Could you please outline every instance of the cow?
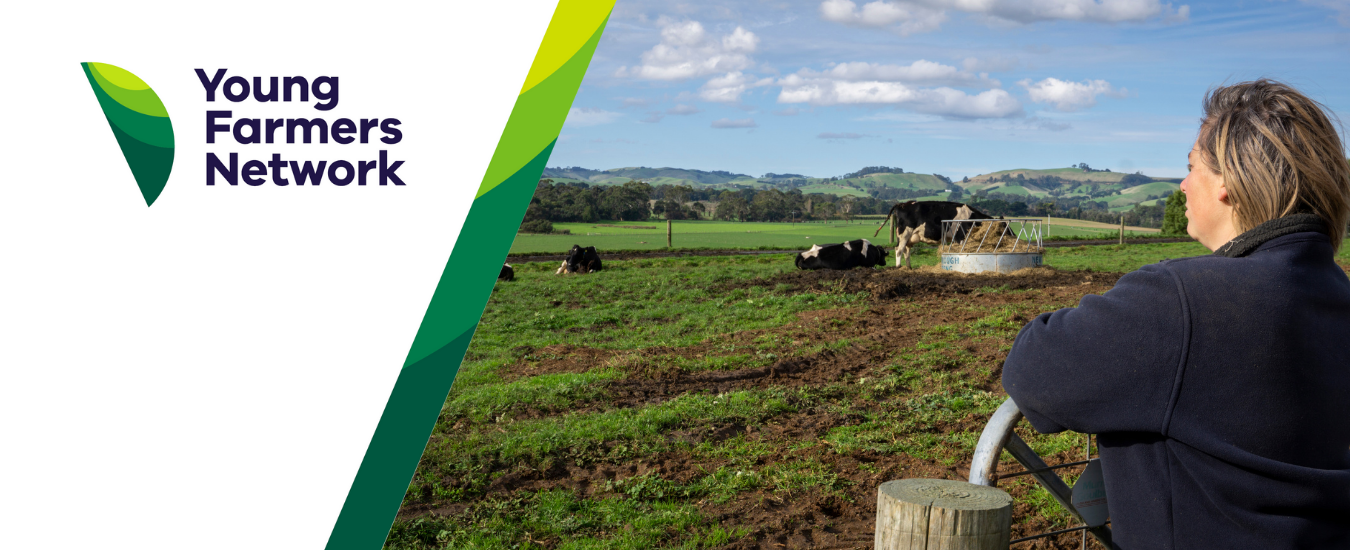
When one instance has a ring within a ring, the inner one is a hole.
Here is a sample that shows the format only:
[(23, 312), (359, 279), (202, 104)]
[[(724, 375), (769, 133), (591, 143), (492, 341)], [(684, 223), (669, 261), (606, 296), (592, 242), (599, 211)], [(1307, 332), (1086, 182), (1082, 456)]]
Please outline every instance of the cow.
[(867, 239), (860, 239), (838, 244), (814, 245), (807, 251), (797, 254), (795, 263), (799, 269), (829, 269), (836, 270), (851, 269), (857, 267), (868, 267), (881, 266), (885, 264), (886, 252), (883, 248), (873, 245)]
[(500, 272), (498, 279), (500, 281), (512, 281), (514, 278), (514, 271), (510, 264), (504, 264), (504, 265)]
[[(993, 218), (966, 204), (946, 201), (916, 201), (912, 200), (894, 205), (882, 225), (877, 231), (874, 237), (889, 223), (891, 227), (891, 239), (897, 243), (895, 251), (895, 265), (900, 268), (902, 259), (906, 267), (910, 267), (911, 245), (921, 242), (938, 245), (942, 237), (942, 220), (991, 219)], [(948, 236), (951, 242), (961, 242), (972, 229), (973, 223), (955, 224), (954, 234)]]
[(601, 271), (602, 265), (600, 258), (595, 248), (591, 246), (583, 248), (575, 244), (567, 254), (562, 264), (555, 274), (581, 273), (583, 274)]

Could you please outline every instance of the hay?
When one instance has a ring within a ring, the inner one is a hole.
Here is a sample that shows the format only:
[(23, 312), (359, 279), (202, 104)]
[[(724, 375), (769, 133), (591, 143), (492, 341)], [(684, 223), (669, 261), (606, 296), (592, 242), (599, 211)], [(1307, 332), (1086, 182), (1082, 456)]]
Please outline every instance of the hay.
[(991, 221), (982, 222), (970, 232), (964, 242), (957, 242), (938, 247), (940, 252), (945, 253), (1043, 253), (1043, 248), (1035, 245), (1034, 241), (1027, 241), (1025, 231), (1022, 239), (1017, 239), (1016, 234), (1019, 226), (1011, 226), (1010, 222)]

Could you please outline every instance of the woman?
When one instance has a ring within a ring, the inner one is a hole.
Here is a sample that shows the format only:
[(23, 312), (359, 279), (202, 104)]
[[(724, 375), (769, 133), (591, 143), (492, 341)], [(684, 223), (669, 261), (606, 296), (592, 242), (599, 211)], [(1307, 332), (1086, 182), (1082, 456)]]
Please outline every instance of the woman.
[(1005, 363), (1002, 384), (1034, 427), (1043, 434), (1067, 430), (1097, 434), (1116, 547), (1127, 549), (1275, 548), (1350, 548), (1350, 279), (1333, 261), (1350, 217), (1350, 171), (1338, 133), (1321, 106), (1285, 84), (1260, 79), (1215, 89), (1206, 96), (1199, 136), (1190, 155), (1190, 173), (1180, 186), (1187, 199), (1188, 232), (1214, 254), (1154, 263), (1124, 276), (1109, 293), (1084, 297), (1079, 306), (1041, 315), (1022, 329)]

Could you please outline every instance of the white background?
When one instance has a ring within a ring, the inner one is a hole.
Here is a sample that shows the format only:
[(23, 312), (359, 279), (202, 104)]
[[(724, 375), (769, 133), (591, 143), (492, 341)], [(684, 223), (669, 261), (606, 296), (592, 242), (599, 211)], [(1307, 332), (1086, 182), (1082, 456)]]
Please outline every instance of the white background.
[[(7, 7), (0, 39), (5, 59), (0, 88), (4, 108), (0, 189), (0, 548), (322, 548), (329, 534), (553, 11), (550, 0), (524, 2), (287, 4), (279, 2), (19, 4)], [(154, 206), (147, 209), (79, 62), (115, 64), (143, 78), (164, 101), (173, 123), (176, 147), (172, 177)], [(205, 151), (265, 161), (273, 152), (293, 160), (374, 160), (382, 147), (397, 161), (406, 187), (205, 186)], [(294, 118), (399, 118), (405, 139), (397, 145), (238, 145), (224, 133), (207, 146), (204, 130), (207, 109), (234, 110), (235, 116)], [(332, 111), (317, 111), (311, 103), (207, 102), (194, 68), (243, 76), (339, 76), (340, 103)]]

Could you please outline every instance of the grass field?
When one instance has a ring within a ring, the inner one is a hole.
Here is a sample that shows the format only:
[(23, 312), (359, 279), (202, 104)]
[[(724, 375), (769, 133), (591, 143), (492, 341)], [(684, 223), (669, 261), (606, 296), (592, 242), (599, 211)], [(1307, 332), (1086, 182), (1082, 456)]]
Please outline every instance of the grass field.
[(852, 178), (847, 181), (866, 182), (886, 187), (942, 190), (951, 187), (947, 183), (930, 174), (905, 173), (901, 174), (887, 173), (874, 173), (858, 178)]
[[(881, 220), (876, 218), (862, 218), (851, 221), (796, 223), (689, 221), (675, 221), (672, 228), (672, 247), (679, 248), (745, 249), (765, 248), (808, 250), (812, 244), (834, 243), (863, 238), (881, 245), (889, 239), (886, 232), (874, 237)], [(554, 223), (555, 230), (567, 229), (571, 235), (547, 234), (518, 234), (510, 250), (510, 254), (555, 254), (565, 252), (575, 244), (595, 247), (603, 253), (608, 250), (658, 250), (666, 247), (666, 221), (632, 222), (607, 221), (595, 223)], [(1075, 236), (1087, 239), (1115, 237), (1119, 231), (1115, 225), (1052, 217), (1048, 236)], [(1160, 230), (1128, 226), (1126, 236), (1155, 235)]]
[[(808, 272), (794, 270), (789, 254), (608, 261), (600, 274), (555, 277), (552, 263), (517, 263), (515, 281), (497, 283), (386, 544), (388, 550), (443, 548), (871, 548), (877, 484), (907, 477), (964, 479), (975, 441), (989, 415), (1005, 396), (999, 383), (1001, 364), (1020, 326), (1041, 312), (1075, 305), (1083, 295), (1109, 291), (1117, 275), (1160, 260), (1208, 253), (1200, 244), (1188, 242), (1047, 249), (1044, 262), (1055, 269), (1022, 276), (954, 276), (933, 271), (892, 269)], [(1020, 478), (1000, 485), (1015, 496), (1014, 538), (1068, 526), (1068, 520), (1044, 492)], [(1081, 435), (1037, 435), (1022, 429), (1019, 433), (1051, 464), (1081, 455)], [(1077, 534), (1052, 539), (1036, 548), (1078, 548)], [(938, 261), (933, 248), (917, 251), (914, 264), (932, 266)]]
[(832, 184), (812, 184), (797, 188), (804, 194), (820, 193), (827, 194), (833, 194), (839, 196), (851, 196), (864, 197), (869, 196), (867, 192), (863, 190), (855, 188)]
[(1099, 198), (1097, 202), (1104, 203), (1109, 206), (1111, 210), (1117, 211), (1132, 209), (1135, 203), (1142, 203), (1153, 204), (1157, 199), (1145, 199), (1150, 195), (1164, 195), (1179, 190), (1179, 184), (1167, 182), (1152, 182), (1152, 183), (1136, 186), (1121, 190), (1121, 194)]

